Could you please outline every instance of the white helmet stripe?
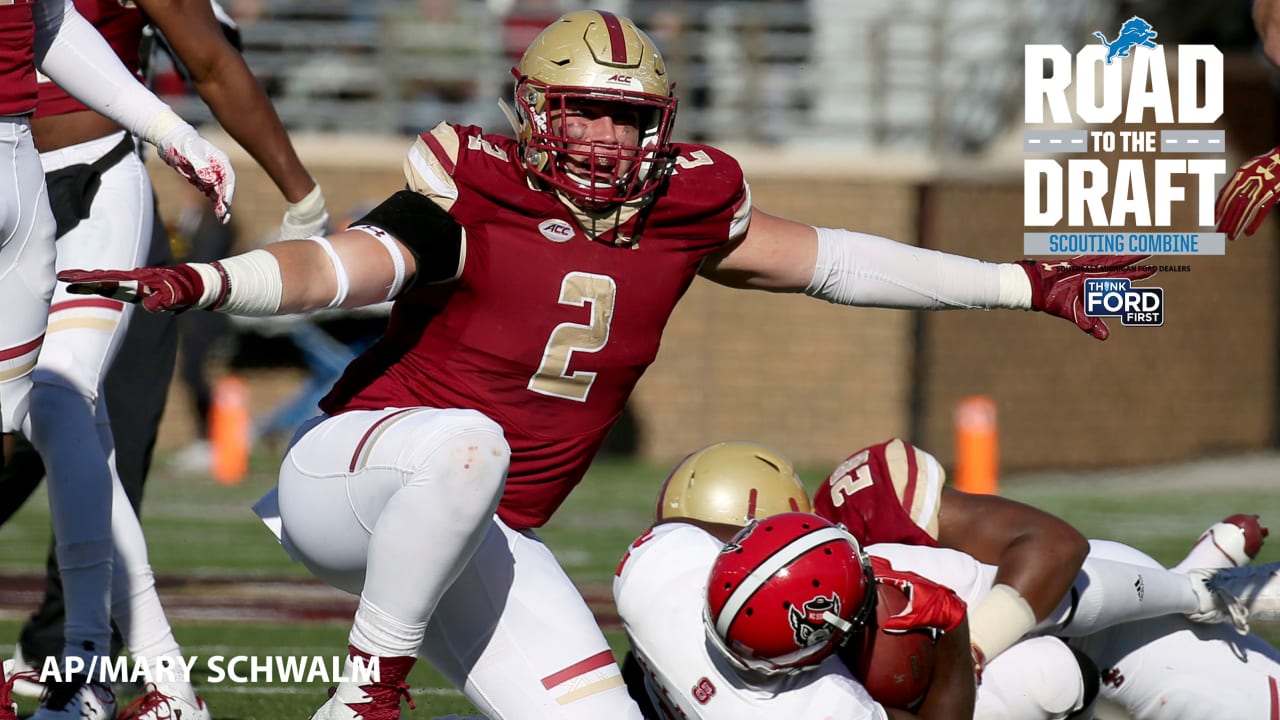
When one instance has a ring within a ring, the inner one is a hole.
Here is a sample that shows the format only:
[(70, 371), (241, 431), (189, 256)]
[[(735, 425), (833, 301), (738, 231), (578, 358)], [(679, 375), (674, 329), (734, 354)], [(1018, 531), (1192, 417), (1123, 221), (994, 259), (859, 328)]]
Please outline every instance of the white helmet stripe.
[[(856, 542), (850, 534), (840, 528), (832, 527), (822, 527), (797, 538), (777, 551), (753, 570), (731, 594), (716, 620), (716, 628), (721, 637), (728, 637), (728, 629), (743, 607), (750, 599), (773, 575), (793, 562), (807, 551), (832, 541)], [(758, 528), (755, 532), (764, 531)]]

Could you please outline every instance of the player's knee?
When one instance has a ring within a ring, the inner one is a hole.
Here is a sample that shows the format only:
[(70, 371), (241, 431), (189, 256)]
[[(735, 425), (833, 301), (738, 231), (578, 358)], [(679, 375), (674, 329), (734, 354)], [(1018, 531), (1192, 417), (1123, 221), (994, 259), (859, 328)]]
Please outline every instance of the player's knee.
[(415, 482), (431, 482), (440, 478), (450, 478), (455, 482), (474, 490), (484, 489), (496, 493), (500, 492), (505, 479), (511, 452), (501, 427), (482, 413), (470, 410), (450, 410), (445, 426), (439, 430), (435, 440), (424, 442), (418, 449), (415, 465)]

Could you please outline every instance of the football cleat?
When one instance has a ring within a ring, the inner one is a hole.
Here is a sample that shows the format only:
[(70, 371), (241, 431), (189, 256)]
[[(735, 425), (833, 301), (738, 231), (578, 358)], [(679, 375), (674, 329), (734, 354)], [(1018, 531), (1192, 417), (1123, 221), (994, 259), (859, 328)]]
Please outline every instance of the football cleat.
[(13, 676), (8, 671), (9, 661), (5, 661), (0, 667), (0, 720), (18, 720), (17, 715), (17, 705), (12, 696), (12, 684)]
[(113, 720), (116, 715), (117, 705), (114, 693), (107, 684), (95, 682), (87, 682), (83, 677), (65, 682), (49, 683), (47, 692), (40, 706), (29, 720)]
[(12, 658), (5, 660), (3, 666), (3, 670), (6, 677), (10, 678), (12, 694), (16, 696), (35, 698), (42, 698), (46, 690), (44, 683), (40, 681), (37, 669), (31, 666), (26, 660), (19, 645), (14, 648)]
[(408, 683), (373, 683), (362, 685), (345, 682), (331, 689), (329, 700), (311, 716), (311, 720), (398, 720), (400, 716), (400, 703), (402, 699), (408, 703), (411, 710), (416, 708), (410, 696)]
[(1241, 635), (1249, 632), (1249, 620), (1280, 620), (1280, 561), (1257, 566), (1217, 569), (1198, 568), (1187, 572), (1193, 591), (1199, 600), (1200, 610), (1186, 615), (1190, 620), (1203, 623), (1222, 622), (1229, 619)]
[(1200, 535), (1187, 557), (1173, 569), (1184, 571), (1194, 568), (1223, 567), (1238, 567), (1247, 565), (1258, 555), (1269, 532), (1260, 522), (1257, 515), (1237, 514), (1229, 517), (1211, 526)]
[(211, 720), (211, 715), (203, 699), (196, 697), (194, 705), (188, 702), (178, 694), (168, 694), (154, 683), (146, 683), (145, 688), (146, 692), (121, 710), (118, 720)]

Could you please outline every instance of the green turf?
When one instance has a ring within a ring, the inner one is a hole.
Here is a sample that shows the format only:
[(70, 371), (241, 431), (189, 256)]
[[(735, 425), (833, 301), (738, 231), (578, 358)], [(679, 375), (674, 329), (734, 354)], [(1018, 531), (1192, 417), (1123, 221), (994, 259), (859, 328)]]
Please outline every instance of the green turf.
[[(273, 460), (258, 456), (246, 483), (226, 488), (203, 478), (179, 476), (166, 471), (161, 458), (149, 486), (143, 516), (156, 573), (306, 575), (305, 571), (290, 562), (248, 508), (274, 481)], [(1201, 529), (1234, 512), (1257, 512), (1280, 527), (1280, 504), (1275, 493), (1262, 489), (1222, 489), (1210, 486), (1168, 493), (1158, 487), (1136, 490), (1093, 480), (1089, 482), (1006, 483), (1002, 493), (1052, 511), (1075, 523), (1087, 535), (1125, 541), (1168, 563), (1178, 560)], [(668, 468), (601, 461), (542, 534), (577, 583), (605, 587), (626, 545), (648, 525), (656, 491)], [(175, 630), (188, 652), (204, 658), (214, 654), (264, 656), (282, 654), (333, 656), (345, 648), (346, 627), (340, 624), (180, 623)], [(199, 688), (220, 720), (272, 720), (305, 717), (327, 697), (325, 684), (213, 685), (201, 678)], [(10, 522), (0, 529), (0, 546), (5, 548), (0, 570), (42, 572), (48, 537), (48, 512), (42, 492)], [(411, 677), (419, 710), (406, 717), (430, 718), (440, 714), (473, 712), (468, 703), (422, 662)], [(17, 621), (0, 622), (0, 655), (6, 654), (7, 638), (17, 638)], [(1280, 625), (1256, 625), (1257, 629), (1274, 643), (1280, 641)], [(1280, 560), (1280, 542), (1266, 547), (1260, 560)], [(822, 471), (804, 473), (811, 487), (822, 476)], [(620, 633), (609, 634), (616, 651), (622, 645)]]

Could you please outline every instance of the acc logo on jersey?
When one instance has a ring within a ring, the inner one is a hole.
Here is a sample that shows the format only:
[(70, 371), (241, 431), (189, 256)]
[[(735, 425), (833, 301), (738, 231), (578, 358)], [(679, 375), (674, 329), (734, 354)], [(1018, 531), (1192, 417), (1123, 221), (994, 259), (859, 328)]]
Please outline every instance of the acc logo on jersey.
[(789, 608), (788, 618), (794, 634), (794, 639), (798, 647), (809, 647), (821, 644), (829, 640), (833, 632), (832, 627), (824, 618), (828, 612), (838, 616), (840, 612), (840, 600), (838, 594), (833, 593), (831, 597), (817, 596), (804, 603), (800, 609), (793, 606)]
[(566, 242), (574, 237), (575, 233), (571, 225), (563, 220), (553, 219), (548, 219), (538, 225), (538, 229), (545, 238), (558, 243)]

